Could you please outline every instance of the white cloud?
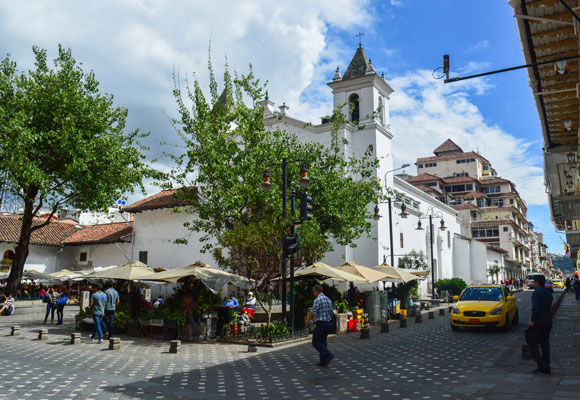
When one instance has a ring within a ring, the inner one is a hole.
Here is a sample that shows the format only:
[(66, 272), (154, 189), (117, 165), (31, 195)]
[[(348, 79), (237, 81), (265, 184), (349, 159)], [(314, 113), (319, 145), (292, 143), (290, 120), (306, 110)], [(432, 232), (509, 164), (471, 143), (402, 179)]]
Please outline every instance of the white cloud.
[(393, 6), (403, 6), (403, 1), (401, 0), (390, 0), (390, 4)]
[(457, 69), (458, 72), (463, 75), (467, 74), (487, 72), (491, 66), (491, 63), (487, 62), (483, 62), (469, 61), (468, 63), (458, 68)]
[(468, 47), (465, 52), (468, 53), (474, 53), (486, 48), (487, 48), (491, 45), (490, 44), (488, 40), (482, 40), (484, 41), (480, 41), (473, 45)]
[(396, 165), (407, 162), (413, 164), (417, 158), (430, 156), (435, 148), (449, 138), (455, 142), (466, 151), (477, 150), (490, 161), (500, 176), (513, 181), (523, 198), (531, 205), (544, 205), (548, 201), (544, 192), (542, 167), (530, 153), (531, 144), (505, 131), (500, 127), (486, 121), (477, 106), (470, 101), (470, 96), (486, 93), (487, 85), (482, 79), (445, 84), (440, 80), (433, 79), (430, 71), (421, 70), (391, 79), (389, 83), (395, 90), (391, 102), (391, 125), (394, 131), (393, 150)]
[(129, 127), (152, 131), (148, 144), (156, 157), (161, 151), (158, 142), (165, 141), (175, 144), (178, 140), (162, 111), (174, 116), (176, 108), (172, 93), (174, 67), (182, 77), (195, 73), (203, 88), (207, 86), (207, 68), (208, 46), (211, 38), (212, 56), (217, 78), (223, 73), (226, 54), (231, 69), (246, 74), (249, 63), (253, 64), (255, 74), (263, 81), (268, 80), (270, 97), (280, 105), (283, 101), (290, 107), (292, 115), (315, 121), (330, 110), (331, 103), (325, 83), (337, 65), (344, 65), (353, 55), (344, 53), (341, 43), (331, 37), (328, 32), (354, 31), (371, 25), (374, 18), (368, 11), (369, 0), (334, 0), (278, 2), (223, 0), (196, 2), (185, 0), (107, 0), (99, 2), (55, 1), (46, 0), (0, 2), (0, 55), (9, 53), (22, 70), (33, 67), (32, 45), (37, 45), (48, 50), (49, 59), (55, 57), (58, 42), (71, 48), (76, 59), (84, 64), (86, 70), (94, 70), (103, 91), (114, 94), (116, 103), (129, 109)]

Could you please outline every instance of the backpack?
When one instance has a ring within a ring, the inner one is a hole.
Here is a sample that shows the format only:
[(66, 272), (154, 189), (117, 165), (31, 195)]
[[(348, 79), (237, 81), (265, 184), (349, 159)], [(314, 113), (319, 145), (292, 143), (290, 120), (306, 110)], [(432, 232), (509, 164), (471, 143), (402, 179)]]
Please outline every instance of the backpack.
[(64, 296), (59, 297), (57, 300), (57, 305), (66, 305), (68, 300), (66, 296), (62, 295)]

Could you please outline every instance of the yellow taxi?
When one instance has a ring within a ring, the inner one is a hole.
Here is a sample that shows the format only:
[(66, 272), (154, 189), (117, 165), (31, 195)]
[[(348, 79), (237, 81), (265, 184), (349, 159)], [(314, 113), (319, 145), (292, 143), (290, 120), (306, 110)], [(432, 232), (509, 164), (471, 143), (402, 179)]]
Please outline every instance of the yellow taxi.
[(553, 288), (564, 288), (564, 282), (562, 280), (556, 279), (558, 280), (553, 280), (552, 283)]
[(451, 329), (454, 331), (459, 331), (460, 327), (477, 327), (502, 328), (506, 331), (510, 329), (512, 325), (517, 325), (519, 321), (518, 307), (515, 298), (510, 291), (508, 287), (498, 284), (473, 284), (464, 289), (460, 296), (454, 296), (453, 300), (456, 302), (452, 310), (450, 319)]

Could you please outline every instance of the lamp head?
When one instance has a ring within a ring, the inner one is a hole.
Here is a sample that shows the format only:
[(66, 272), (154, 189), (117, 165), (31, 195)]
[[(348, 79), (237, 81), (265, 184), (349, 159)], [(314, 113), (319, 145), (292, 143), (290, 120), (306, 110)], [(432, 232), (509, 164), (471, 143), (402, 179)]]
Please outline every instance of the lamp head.
[(260, 186), (265, 193), (266, 191), (266, 193), (270, 191), (272, 187), (272, 185), (270, 182), (270, 174), (269, 170), (265, 170), (264, 174), (263, 175), (263, 181), (260, 185)]
[(382, 217), (379, 212), (379, 208), (378, 205), (375, 205), (374, 212), (373, 220), (377, 221)]
[(299, 186), (304, 189), (308, 188), (310, 184), (310, 180), (308, 177), (308, 170), (306, 166), (302, 165), (300, 169), (300, 178), (298, 182)]

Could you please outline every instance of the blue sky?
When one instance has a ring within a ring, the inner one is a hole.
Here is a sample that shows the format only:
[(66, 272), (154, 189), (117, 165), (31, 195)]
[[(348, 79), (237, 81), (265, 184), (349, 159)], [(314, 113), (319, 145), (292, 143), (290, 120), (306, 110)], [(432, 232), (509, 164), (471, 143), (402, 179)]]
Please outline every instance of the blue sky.
[[(483, 79), (445, 85), (431, 78), (431, 71), (442, 64), (442, 54), (450, 54), (452, 73), (474, 73), (522, 64), (523, 58), (511, 7), (503, 0), (484, 1), (452, 0), (426, 1), (385, 0), (295, 0), (291, 2), (217, 0), (210, 2), (183, 0), (105, 0), (97, 2), (23, 0), (16, 2), (0, 2), (0, 54), (10, 53), (22, 69), (32, 67), (32, 45), (48, 48), (49, 56), (55, 56), (58, 43), (72, 48), (73, 54), (88, 69), (93, 69), (104, 91), (114, 94), (117, 103), (129, 108), (129, 126), (150, 132), (151, 158), (161, 152), (160, 142), (179, 143), (166, 115), (175, 115), (175, 104), (171, 94), (173, 70), (177, 71), (182, 79), (194, 72), (203, 85), (207, 80), (207, 55), (210, 38), (216, 72), (222, 72), (225, 54), (231, 67), (243, 73), (251, 62), (257, 76), (269, 81), (270, 98), (279, 105), (286, 101), (291, 116), (315, 122), (328, 113), (332, 104), (330, 89), (326, 85), (338, 65), (344, 72), (358, 45), (357, 32), (363, 32), (363, 46), (378, 72), (385, 72), (387, 80), (396, 90), (391, 99), (391, 123), (395, 136), (393, 147), (396, 163), (413, 162), (418, 157), (427, 155), (449, 136), (466, 150), (479, 149), (494, 165), (500, 175), (513, 180), (529, 205), (529, 217), (544, 235), (551, 251), (562, 251), (562, 246), (551, 224), (543, 187), (540, 125), (525, 70), (496, 75)], [(157, 166), (162, 169), (169, 167), (162, 158)], [(148, 185), (151, 194), (159, 189)]]

